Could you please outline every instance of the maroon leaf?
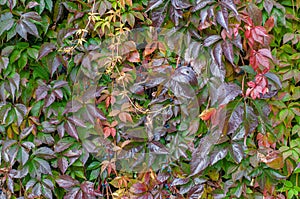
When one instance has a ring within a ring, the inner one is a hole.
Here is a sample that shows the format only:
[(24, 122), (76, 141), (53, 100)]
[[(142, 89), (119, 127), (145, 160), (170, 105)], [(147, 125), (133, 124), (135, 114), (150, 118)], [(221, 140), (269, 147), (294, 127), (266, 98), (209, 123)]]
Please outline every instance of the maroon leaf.
[(130, 188), (130, 192), (134, 193), (135, 194), (140, 194), (145, 193), (148, 189), (145, 183), (141, 183), (140, 182), (133, 184)]
[(58, 141), (58, 142), (54, 147), (54, 149), (55, 153), (59, 153), (69, 148), (73, 143), (73, 141), (69, 139), (62, 139)]
[(52, 43), (46, 43), (42, 45), (40, 49), (38, 59), (42, 59), (41, 58), (46, 56), (47, 55), (51, 52), (53, 52), (56, 48), (54, 44)]
[(55, 180), (58, 184), (61, 187), (67, 189), (75, 186), (79, 186), (80, 185), (79, 181), (78, 181), (67, 175), (62, 175), (58, 177), (60, 178)]
[(73, 137), (77, 140), (78, 140), (78, 135), (77, 131), (75, 127), (71, 122), (67, 121), (66, 121), (64, 125), (66, 131), (69, 135)]
[(243, 117), (244, 111), (243, 106), (241, 103), (237, 103), (235, 102), (227, 105), (226, 121), (227, 125), (227, 134), (231, 134), (235, 132), (241, 124), (243, 121)]

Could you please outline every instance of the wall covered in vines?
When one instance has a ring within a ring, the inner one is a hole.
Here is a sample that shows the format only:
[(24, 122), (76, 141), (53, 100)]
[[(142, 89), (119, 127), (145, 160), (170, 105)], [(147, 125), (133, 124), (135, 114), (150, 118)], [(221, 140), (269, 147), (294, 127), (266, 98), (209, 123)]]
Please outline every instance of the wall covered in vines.
[(167, 198), (298, 198), (300, 189), (298, 175), (300, 171), (300, 71), (300, 45), (299, 0), (127, 0), (0, 0), (0, 198), (66, 198), (70, 199), (93, 198), (134, 198), (138, 199)]

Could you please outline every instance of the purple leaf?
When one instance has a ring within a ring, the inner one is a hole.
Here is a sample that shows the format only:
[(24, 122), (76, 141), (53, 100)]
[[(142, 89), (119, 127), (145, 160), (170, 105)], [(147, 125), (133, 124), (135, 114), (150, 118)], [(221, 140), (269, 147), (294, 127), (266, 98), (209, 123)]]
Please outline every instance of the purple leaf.
[(191, 7), (191, 4), (186, 0), (171, 0), (171, 3), (174, 8), (178, 10), (181, 9), (185, 9)]
[(244, 153), (242, 145), (237, 143), (232, 143), (231, 148), (230, 146), (230, 150), (232, 157), (237, 164), (240, 163), (244, 156)]
[(66, 139), (67, 138), (63, 139), (62, 139), (58, 141), (58, 142), (54, 147), (54, 149), (55, 153), (59, 153), (62, 152), (67, 149), (73, 144), (74, 140)]
[(202, 184), (198, 184), (194, 186), (193, 186), (189, 192), (188, 191), (187, 197), (191, 199), (201, 198), (202, 195), (204, 191), (204, 186)]
[(221, 46), (221, 42), (218, 42), (215, 46), (213, 50), (213, 54), (215, 59), (217, 63), (220, 67), (223, 65), (222, 58), (223, 51)]
[(60, 170), (63, 174), (65, 173), (69, 165), (68, 162), (67, 158), (63, 157), (62, 157), (58, 159), (58, 166)]
[(80, 119), (74, 116), (70, 117), (68, 117), (69, 122), (70, 121), (77, 126), (79, 126), (85, 128), (86, 128), (86, 126), (84, 122)]
[(246, 105), (245, 109), (244, 118), (244, 123), (246, 134), (247, 136), (250, 133), (252, 133), (258, 125), (258, 118), (256, 114), (254, 112), (253, 108), (251, 106), (247, 105)]
[(69, 135), (73, 137), (77, 140), (78, 140), (78, 135), (77, 131), (75, 127), (71, 122), (67, 121), (66, 121), (64, 125), (66, 131)]
[(35, 93), (36, 97), (37, 102), (38, 101), (45, 98), (47, 96), (49, 88), (47, 86), (41, 85), (43, 86), (39, 86), (36, 90), (36, 95)]
[(231, 134), (235, 132), (241, 124), (243, 121), (243, 117), (244, 111), (243, 106), (241, 103), (237, 103), (235, 102), (228, 105), (227, 106), (227, 110), (225, 122), (227, 123), (227, 134)]
[(159, 6), (163, 3), (163, 0), (149, 0), (148, 3), (146, 12), (148, 12), (148, 11), (158, 7)]
[(58, 56), (55, 56), (55, 57), (52, 62), (51, 71), (51, 78), (55, 72), (56, 72), (58, 68), (61, 64), (60, 60), (59, 60)]
[(227, 153), (228, 153), (228, 149), (226, 148), (220, 149), (219, 147), (215, 147), (215, 148), (210, 155), (210, 164), (213, 165), (220, 160), (221, 160), (226, 157)]
[(57, 126), (57, 130), (60, 138), (62, 138), (64, 135), (65, 130), (63, 121), (61, 124)]
[(35, 184), (35, 185), (32, 190), (32, 194), (35, 196), (41, 196), (42, 192), (41, 184), (39, 183)]
[(34, 154), (35, 156), (43, 158), (49, 160), (47, 159), (52, 159), (56, 157), (56, 156), (53, 150), (47, 147), (42, 147), (38, 148), (35, 152), (34, 150), (33, 156)]
[(22, 14), (22, 17), (29, 19), (35, 20), (36, 21), (41, 22), (41, 16), (36, 12), (28, 12), (24, 14)]
[(47, 55), (51, 52), (53, 52), (56, 48), (54, 44), (52, 43), (44, 43), (41, 47), (39, 53), (38, 59), (42, 59), (41, 58), (46, 56)]
[(238, 14), (237, 10), (236, 5), (235, 5), (233, 0), (223, 0), (221, 1), (223, 5), (227, 7), (227, 8), (231, 10), (236, 14), (234, 15), (238, 15)]
[(209, 165), (209, 158), (208, 156), (200, 157), (202, 156), (194, 158), (193, 158), (191, 162), (191, 172), (190, 176), (193, 176), (198, 174), (208, 167)]
[(242, 51), (243, 51), (242, 43), (240, 34), (239, 34), (232, 40), (232, 44), (233, 44)]
[(27, 32), (26, 28), (22, 22), (20, 20), (17, 24), (16, 28), (16, 32), (23, 38), (26, 40), (27, 40)]
[(221, 36), (217, 35), (212, 35), (208, 37), (204, 40), (203, 45), (207, 47), (210, 46), (215, 43), (221, 39)]
[(62, 175), (58, 177), (60, 178), (55, 180), (59, 186), (66, 189), (76, 186), (80, 185), (79, 181), (78, 181), (67, 175)]
[(158, 27), (160, 27), (162, 24), (166, 16), (165, 10), (168, 4), (165, 4), (165, 5), (158, 8), (152, 11), (151, 16), (152, 21), (153, 25), (153, 26)]
[(221, 7), (221, 10), (217, 11), (216, 18), (217, 22), (224, 28), (225, 28), (227, 32), (228, 30), (228, 12), (226, 8)]
[(214, 2), (216, 1), (212, 0), (204, 0), (199, 2), (198, 2), (196, 6), (193, 7), (191, 11), (194, 12), (195, 12), (201, 9)]
[(190, 178), (175, 178), (172, 182), (171, 186), (185, 185), (186, 184), (190, 181)]
[(86, 106), (88, 113), (89, 113), (93, 116), (102, 120), (106, 120), (105, 115), (96, 107), (94, 106), (96, 105), (88, 104)]
[(228, 40), (224, 40), (226, 41), (223, 41), (222, 46), (223, 52), (227, 60), (233, 65), (234, 65), (234, 55), (232, 43), (231, 44)]
[(29, 21), (24, 19), (22, 22), (24, 24), (24, 28), (25, 27), (27, 32), (33, 35), (38, 38), (40, 38), (36, 25)]
[(37, 162), (39, 167), (38, 168), (37, 172), (39, 173), (48, 174), (52, 175), (50, 164), (46, 161), (40, 158), (35, 157), (37, 158), (33, 159)]
[(55, 91), (54, 89), (52, 93), (56, 96), (55, 97), (61, 100), (63, 97), (63, 93), (61, 89), (56, 89)]
[(59, 80), (55, 82), (53, 86), (53, 88), (57, 89), (58, 88), (64, 87), (64, 86), (68, 85), (68, 82), (67, 81)]
[(55, 95), (53, 91), (51, 94), (46, 97), (45, 102), (45, 107), (49, 107), (55, 100)]

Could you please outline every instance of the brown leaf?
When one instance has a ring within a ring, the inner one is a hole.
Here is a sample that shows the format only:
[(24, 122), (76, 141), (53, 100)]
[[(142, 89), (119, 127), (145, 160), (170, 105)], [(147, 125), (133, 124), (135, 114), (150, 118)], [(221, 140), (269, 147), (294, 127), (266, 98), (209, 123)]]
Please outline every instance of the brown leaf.
[(127, 55), (127, 60), (130, 62), (140, 62), (140, 56), (138, 51), (136, 50), (137, 51), (130, 52), (128, 56)]

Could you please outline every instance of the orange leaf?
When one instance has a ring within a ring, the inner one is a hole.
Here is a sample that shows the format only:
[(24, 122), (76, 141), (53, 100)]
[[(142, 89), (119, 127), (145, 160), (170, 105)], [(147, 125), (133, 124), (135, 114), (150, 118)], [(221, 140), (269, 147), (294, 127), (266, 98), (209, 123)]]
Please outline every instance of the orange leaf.
[(200, 118), (205, 121), (210, 119), (212, 115), (216, 113), (216, 109), (214, 108), (210, 108), (205, 110), (199, 115)]
[(151, 42), (153, 43), (148, 43), (146, 47), (145, 46), (144, 55), (145, 56), (152, 54), (157, 48), (157, 43), (155, 42)]

